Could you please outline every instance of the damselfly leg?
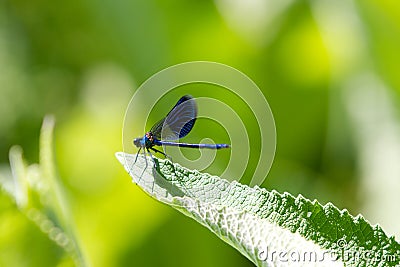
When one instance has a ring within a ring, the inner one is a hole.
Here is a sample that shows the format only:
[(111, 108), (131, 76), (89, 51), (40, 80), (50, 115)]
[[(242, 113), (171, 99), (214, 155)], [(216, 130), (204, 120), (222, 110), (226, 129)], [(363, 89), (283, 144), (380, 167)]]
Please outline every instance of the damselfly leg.
[(155, 152), (155, 153), (159, 153), (163, 155), (165, 155), (163, 156), (167, 158), (172, 162), (173, 162), (172, 159), (172, 157), (165, 153), (159, 150), (154, 148), (154, 147), (149, 148)]

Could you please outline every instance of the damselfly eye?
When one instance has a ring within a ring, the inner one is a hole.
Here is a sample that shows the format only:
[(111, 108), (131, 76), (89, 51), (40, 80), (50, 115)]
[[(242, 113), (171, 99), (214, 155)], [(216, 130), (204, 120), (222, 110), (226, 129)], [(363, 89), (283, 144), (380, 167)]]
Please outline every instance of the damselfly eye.
[(133, 144), (137, 147), (140, 147), (140, 139), (142, 138), (136, 138), (133, 140)]

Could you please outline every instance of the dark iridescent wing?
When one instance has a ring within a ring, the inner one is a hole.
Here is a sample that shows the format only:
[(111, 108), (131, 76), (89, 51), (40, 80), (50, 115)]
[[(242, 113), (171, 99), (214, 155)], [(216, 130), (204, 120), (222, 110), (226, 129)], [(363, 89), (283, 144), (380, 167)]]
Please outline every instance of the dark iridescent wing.
[(175, 137), (167, 138), (167, 136), (164, 137), (163, 140), (171, 140), (175, 139), (182, 138), (188, 134), (192, 129), (196, 120), (197, 116), (197, 106), (195, 101), (191, 95), (185, 95), (179, 99), (177, 103), (174, 107), (168, 114), (164, 123), (163, 129), (167, 129), (162, 131), (165, 136), (169, 127)]
[(166, 118), (164, 118), (162, 119), (155, 124), (153, 126), (150, 130), (150, 132), (152, 132), (155, 137), (159, 140), (161, 140), (162, 127)]
[(193, 127), (196, 120), (197, 114), (197, 107), (194, 99), (190, 95), (186, 95), (181, 97), (172, 110), (168, 113), (166, 117), (155, 124), (151, 129), (151, 131), (155, 137), (159, 140), (176, 140), (185, 136), (190, 132)]

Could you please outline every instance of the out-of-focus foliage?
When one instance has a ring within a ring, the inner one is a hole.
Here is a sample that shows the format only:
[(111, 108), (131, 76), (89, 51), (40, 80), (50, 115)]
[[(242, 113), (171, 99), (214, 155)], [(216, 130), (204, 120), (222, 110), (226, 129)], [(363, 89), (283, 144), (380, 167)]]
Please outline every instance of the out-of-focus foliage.
[[(55, 140), (58, 171), (71, 208), (71, 223), (75, 224), (78, 238), (86, 260), (93, 266), (187, 266), (187, 262), (201, 266), (250, 266), (247, 260), (199, 225), (151, 199), (130, 182), (129, 177), (114, 158), (114, 152), (122, 150), (121, 131), (124, 111), (135, 89), (152, 74), (170, 65), (193, 60), (209, 60), (228, 64), (244, 72), (258, 84), (269, 102), (275, 117), (278, 141), (275, 161), (264, 187), (317, 199), (324, 203), (330, 201), (354, 214), (361, 212), (374, 223), (379, 222), (390, 233), (399, 235), (400, 230), (394, 222), (399, 221), (398, 207), (400, 183), (398, 161), (400, 157), (398, 98), (400, 87), (400, 5), (398, 1), (356, 1), (352, 2), (322, 1), (223, 1), (63, 1), (5, 1), (0, 4), (0, 158), (5, 170), (8, 163), (8, 150), (14, 144), (22, 145), (28, 162), (38, 162), (38, 144), (41, 121), (45, 114), (54, 113), (57, 119)], [(0, 192), (0, 266), (63, 266), (65, 254), (22, 214), (4, 192)], [(222, 98), (223, 94), (210, 90), (193, 96), (209, 95)], [(207, 128), (200, 128), (195, 135), (208, 136)], [(170, 108), (171, 102), (163, 102), (164, 107)], [(160, 118), (155, 114), (150, 119), (155, 121)], [(250, 125), (249, 133), (257, 130)]]

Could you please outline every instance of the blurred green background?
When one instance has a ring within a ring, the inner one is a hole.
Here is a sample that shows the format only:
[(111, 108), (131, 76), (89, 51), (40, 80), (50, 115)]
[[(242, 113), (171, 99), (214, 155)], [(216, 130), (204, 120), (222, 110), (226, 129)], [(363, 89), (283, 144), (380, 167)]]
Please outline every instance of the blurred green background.
[[(152, 75), (166, 67), (186, 61), (205, 60), (227, 64), (245, 73), (261, 88), (274, 113), (277, 131), (277, 149), (274, 163), (264, 187), (316, 199), (323, 203), (331, 202), (354, 215), (361, 213), (373, 223), (380, 223), (389, 235), (396, 234), (399, 238), (400, 142), (399, 94), (400, 90), (400, 1), (277, 1), (269, 0), (161, 1), (157, 0), (137, 1), (5, 1), (0, 2), (0, 159), (3, 169), (7, 168), (9, 148), (15, 144), (22, 145), (27, 162), (38, 162), (39, 129), (45, 114), (54, 114), (57, 120), (55, 136), (56, 163), (71, 213), (70, 223), (75, 225), (76, 235), (87, 263), (93, 266), (251, 266), (250, 262), (203, 227), (174, 210), (150, 198), (136, 186), (114, 157), (114, 152), (122, 150), (121, 136), (124, 111), (132, 95), (139, 85)], [(70, 266), (69, 256), (19, 211), (11, 198), (2, 190), (0, 196), (0, 266)], [(209, 132), (200, 129), (196, 134), (205, 137)], [(171, 107), (172, 102), (163, 102), (165, 110)], [(248, 132), (258, 131), (250, 126)]]

